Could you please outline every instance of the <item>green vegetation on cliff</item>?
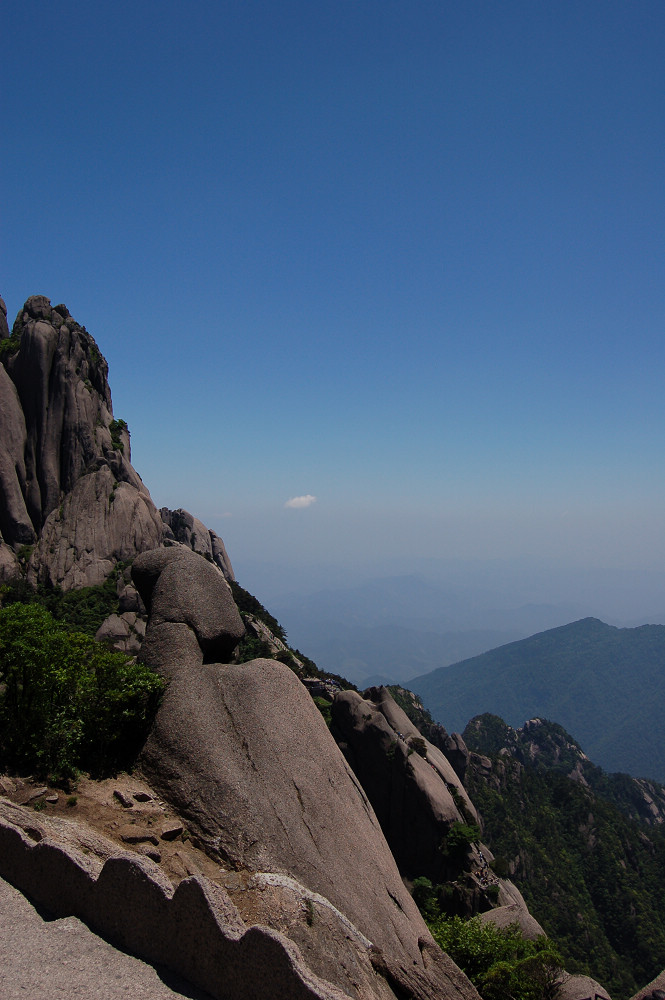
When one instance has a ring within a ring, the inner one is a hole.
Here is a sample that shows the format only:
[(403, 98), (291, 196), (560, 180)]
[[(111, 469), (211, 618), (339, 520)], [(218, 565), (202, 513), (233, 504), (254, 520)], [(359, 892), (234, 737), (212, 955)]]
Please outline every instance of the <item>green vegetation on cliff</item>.
[(86, 634), (70, 630), (39, 605), (14, 603), (0, 610), (0, 766), (26, 769), (58, 779), (71, 778), (80, 768), (103, 774), (128, 766), (139, 749), (164, 688), (164, 682), (151, 670), (120, 653), (112, 652)]
[(482, 923), (478, 916), (468, 920), (457, 917), (437, 919), (429, 925), (435, 940), (466, 974), (485, 1000), (551, 1000), (555, 997), (562, 970), (562, 958), (553, 943), (544, 936), (534, 941), (525, 939), (516, 924), (500, 930), (491, 922)]
[[(468, 725), (465, 736), (477, 751), (493, 758), (491, 773), (472, 762), (467, 773), (467, 788), (485, 823), (483, 838), (496, 856), (499, 867), (508, 872), (522, 892), (532, 913), (561, 949), (567, 971), (586, 973), (605, 985), (616, 1000), (633, 994), (665, 967), (665, 836), (659, 828), (647, 827), (630, 819), (618, 806), (567, 775), (573, 763), (579, 760), (579, 748), (559, 725), (539, 722), (533, 760), (519, 759), (509, 741), (501, 738), (501, 727), (508, 728), (497, 716), (484, 716)], [(508, 744), (508, 752), (496, 753)]]
[(34, 589), (21, 577), (12, 583), (0, 585), (0, 597), (3, 606), (28, 603), (37, 604), (43, 607), (57, 620), (69, 627), (93, 637), (105, 619), (118, 611), (117, 579), (125, 566), (119, 563), (113, 572), (101, 585), (65, 591), (58, 587), (50, 587), (40, 586)]

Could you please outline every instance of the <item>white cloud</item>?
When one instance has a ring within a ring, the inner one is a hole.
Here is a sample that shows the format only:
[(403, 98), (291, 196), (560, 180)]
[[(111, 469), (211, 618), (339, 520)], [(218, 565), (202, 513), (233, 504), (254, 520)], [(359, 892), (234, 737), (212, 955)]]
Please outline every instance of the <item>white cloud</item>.
[(308, 494), (306, 495), (294, 497), (287, 500), (284, 506), (287, 508), (305, 508), (311, 506), (318, 499), (312, 495)]

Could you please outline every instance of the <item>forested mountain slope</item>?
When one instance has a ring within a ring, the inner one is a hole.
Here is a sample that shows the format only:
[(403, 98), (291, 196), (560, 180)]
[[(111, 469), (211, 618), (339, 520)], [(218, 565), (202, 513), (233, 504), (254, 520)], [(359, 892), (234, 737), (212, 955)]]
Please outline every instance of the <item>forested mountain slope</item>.
[[(665, 789), (653, 783), (648, 789), (623, 775), (605, 774), (589, 761), (572, 738), (558, 725), (537, 718), (515, 731), (496, 716), (484, 715), (471, 721), (463, 734), (472, 751), (466, 776), (467, 786), (483, 820), (483, 835), (496, 856), (495, 868), (514, 877), (534, 914), (563, 951), (567, 969), (588, 974), (606, 984), (614, 997), (629, 996), (656, 974), (665, 962), (665, 914), (662, 903), (665, 886), (665, 831), (662, 826)], [(641, 794), (660, 803), (657, 821), (648, 825), (636, 817), (635, 803)]]
[(621, 630), (591, 617), (509, 644), (409, 681), (409, 687), (418, 693), (434, 717), (450, 730), (461, 731), (469, 719), (486, 711), (500, 716), (515, 727), (528, 718), (539, 716), (554, 719), (572, 733), (592, 760), (608, 771), (620, 771), (665, 781), (665, 746), (661, 738), (663, 713), (665, 709), (665, 625), (648, 625)]

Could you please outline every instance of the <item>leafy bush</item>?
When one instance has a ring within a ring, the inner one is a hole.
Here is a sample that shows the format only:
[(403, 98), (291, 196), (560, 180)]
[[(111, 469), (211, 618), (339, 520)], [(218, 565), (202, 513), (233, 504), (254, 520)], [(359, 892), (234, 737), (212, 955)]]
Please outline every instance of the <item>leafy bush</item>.
[(15, 320), (10, 337), (1, 339), (0, 342), (0, 357), (7, 356), (11, 356), (18, 352), (20, 348), (22, 325)]
[(121, 439), (121, 433), (128, 430), (128, 424), (122, 419), (113, 419), (109, 425), (109, 429), (111, 436), (112, 445), (115, 450), (124, 451), (124, 446)]
[(257, 636), (252, 634), (248, 631), (242, 638), (236, 649), (235, 658), (238, 663), (248, 662), (254, 659), (264, 658), (273, 659), (273, 650), (271, 645), (268, 641), (261, 639)]
[(59, 778), (72, 777), (80, 767), (101, 773), (127, 765), (139, 748), (164, 687), (164, 681), (144, 665), (133, 662), (123, 654), (110, 651), (87, 635), (69, 631), (55, 620), (47, 610), (35, 604), (13, 604), (0, 610), (0, 761)]
[(425, 759), (427, 758), (427, 748), (425, 740), (421, 737), (411, 737), (409, 740), (409, 746), (418, 754)]
[(118, 610), (117, 579), (125, 564), (118, 563), (114, 572), (101, 585), (63, 592), (59, 587), (39, 587), (35, 590), (23, 579), (16, 580), (11, 584), (0, 585), (0, 597), (4, 606), (16, 603), (38, 604), (47, 609), (55, 619), (64, 623), (69, 627), (93, 637), (104, 620)]
[(437, 891), (430, 879), (424, 876), (421, 876), (414, 879), (412, 887), (412, 896), (425, 920), (430, 921), (437, 919), (441, 914), (440, 908), (437, 897)]
[(332, 720), (332, 715), (331, 711), (332, 705), (332, 701), (320, 696), (314, 696), (313, 698), (314, 702), (321, 713), (328, 727), (330, 727)]
[(448, 830), (443, 847), (444, 853), (453, 854), (460, 854), (465, 853), (469, 846), (480, 839), (480, 831), (477, 825), (454, 822)]
[(430, 929), (437, 943), (447, 952), (466, 974), (485, 1000), (550, 1000), (555, 994), (562, 972), (562, 960), (553, 943), (544, 937), (526, 941), (516, 923), (502, 930), (490, 922), (482, 922), (477, 916), (467, 921), (457, 916), (430, 923)]

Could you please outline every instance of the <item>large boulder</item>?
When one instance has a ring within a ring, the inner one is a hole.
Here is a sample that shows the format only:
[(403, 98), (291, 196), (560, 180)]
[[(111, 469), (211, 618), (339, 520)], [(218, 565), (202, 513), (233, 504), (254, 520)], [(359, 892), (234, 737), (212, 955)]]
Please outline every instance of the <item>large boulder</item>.
[(509, 880), (502, 879), (498, 882), (499, 888), (498, 906), (480, 914), (479, 917), (482, 922), (490, 922), (502, 930), (516, 923), (525, 938), (532, 940), (545, 935), (545, 931), (529, 911), (526, 903), (521, 893)]
[(28, 580), (34, 584), (60, 585), (64, 590), (102, 584), (119, 562), (133, 558), (137, 552), (152, 549), (162, 541), (162, 523), (159, 514), (147, 493), (126, 482), (118, 482), (108, 465), (103, 464), (100, 468), (78, 479), (71, 491), (64, 496), (61, 506), (50, 513), (43, 527), (39, 543), (31, 557), (28, 569)]
[[(331, 979), (353, 997), (410, 996), (421, 999), (445, 996), (475, 997), (475, 991), (453, 963), (436, 946), (401, 879), (372, 807), (330, 734), (320, 713), (296, 676), (286, 665), (264, 658), (241, 664), (206, 663), (206, 652), (219, 647), (220, 637), (209, 635), (211, 611), (204, 589), (183, 578), (186, 563), (181, 553), (165, 550), (140, 556), (134, 564), (134, 580), (151, 612), (141, 658), (169, 679), (167, 691), (139, 763), (142, 770), (159, 792), (189, 819), (190, 826), (209, 851), (234, 868), (295, 882), (344, 916), (354, 930), (341, 937), (333, 971), (326, 941), (317, 931), (317, 921), (300, 926), (301, 944), (315, 973)], [(357, 964), (359, 948), (379, 977), (373, 993), (361, 992), (350, 971)]]
[(164, 623), (183, 623), (191, 629), (202, 652), (208, 660), (227, 661), (246, 631), (227, 582), (219, 570), (193, 551), (182, 546), (174, 546), (143, 553), (136, 558), (132, 567), (132, 577), (151, 618), (153, 629)]

